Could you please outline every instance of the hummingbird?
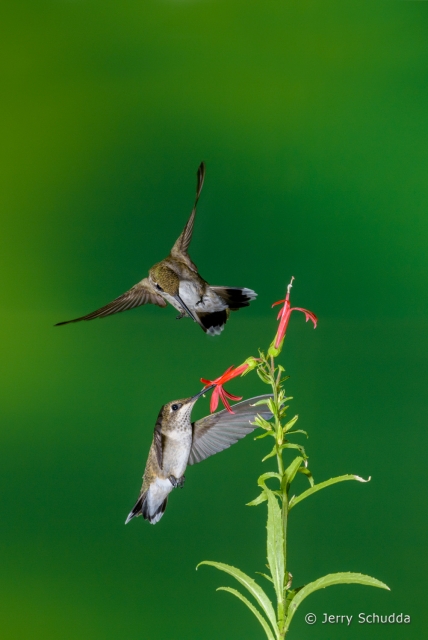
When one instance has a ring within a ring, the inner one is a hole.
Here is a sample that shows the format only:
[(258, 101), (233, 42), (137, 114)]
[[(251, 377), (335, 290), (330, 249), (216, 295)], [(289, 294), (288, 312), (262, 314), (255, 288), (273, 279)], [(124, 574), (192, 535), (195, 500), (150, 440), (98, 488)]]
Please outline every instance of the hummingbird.
[(57, 326), (80, 321), (104, 317), (147, 304), (155, 304), (161, 307), (166, 307), (168, 303), (180, 312), (177, 318), (190, 317), (209, 335), (220, 335), (231, 312), (247, 306), (258, 295), (250, 288), (219, 286), (210, 286), (199, 274), (196, 266), (189, 257), (188, 250), (191, 241), (198, 202), (205, 178), (205, 165), (203, 161), (198, 168), (196, 194), (193, 208), (189, 218), (182, 232), (174, 244), (168, 256), (163, 260), (150, 268), (148, 277), (144, 278), (130, 289), (108, 304), (84, 316), (71, 320), (57, 323)]
[(255, 408), (254, 403), (273, 396), (264, 395), (245, 400), (233, 405), (233, 414), (223, 410), (191, 423), (191, 413), (196, 400), (212, 387), (208, 387), (192, 397), (169, 402), (162, 407), (159, 413), (154, 430), (154, 434), (143, 477), (143, 484), (137, 501), (127, 518), (125, 524), (135, 517), (141, 515), (153, 525), (161, 519), (166, 508), (169, 494), (176, 487), (183, 487), (185, 479), (184, 475), (187, 465), (193, 465), (229, 447), (253, 431), (257, 427), (252, 423), (258, 413), (267, 421), (273, 416), (266, 405)]

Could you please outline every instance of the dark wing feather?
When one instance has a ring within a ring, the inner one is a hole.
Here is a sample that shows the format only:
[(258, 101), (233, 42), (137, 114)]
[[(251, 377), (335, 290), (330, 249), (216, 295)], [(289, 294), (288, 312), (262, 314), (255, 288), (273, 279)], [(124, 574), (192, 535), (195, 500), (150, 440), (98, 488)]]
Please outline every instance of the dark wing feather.
[(197, 184), (195, 202), (190, 216), (181, 234), (175, 243), (171, 251), (171, 256), (183, 260), (192, 270), (197, 271), (197, 269), (187, 254), (188, 248), (190, 244), (192, 236), (198, 200), (203, 186), (205, 175), (205, 164), (202, 162), (199, 167), (197, 173)]
[(163, 461), (163, 437), (161, 431), (161, 424), (157, 422), (154, 431), (154, 446), (156, 454), (157, 462), (160, 470), (162, 469)]
[(225, 410), (209, 415), (193, 424), (193, 441), (188, 463), (190, 465), (195, 464), (229, 447), (253, 431), (256, 427), (252, 423), (258, 413), (266, 420), (271, 420), (272, 414), (266, 405), (252, 406), (258, 401), (272, 397), (271, 395), (261, 395), (233, 405), (234, 415)]
[(147, 277), (126, 292), (108, 304), (93, 312), (84, 316), (68, 321), (57, 323), (57, 326), (80, 321), (85, 320), (85, 321), (104, 317), (138, 307), (145, 304), (155, 304), (161, 307), (167, 306), (165, 300), (161, 297), (150, 283)]

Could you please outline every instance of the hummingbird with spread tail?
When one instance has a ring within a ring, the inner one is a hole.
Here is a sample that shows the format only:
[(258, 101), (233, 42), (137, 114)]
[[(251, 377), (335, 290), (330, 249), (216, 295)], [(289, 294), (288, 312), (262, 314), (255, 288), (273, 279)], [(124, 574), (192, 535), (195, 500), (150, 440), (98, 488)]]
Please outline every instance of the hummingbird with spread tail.
[(267, 395), (252, 398), (233, 405), (233, 415), (224, 409), (191, 423), (191, 413), (196, 400), (212, 387), (208, 387), (192, 397), (167, 403), (161, 409), (158, 416), (144, 474), (142, 487), (137, 501), (127, 518), (125, 524), (135, 517), (141, 515), (153, 525), (161, 519), (165, 510), (170, 492), (177, 487), (183, 487), (185, 479), (184, 475), (187, 465), (193, 465), (229, 447), (253, 431), (256, 427), (253, 423), (257, 413), (267, 421), (273, 416), (266, 405), (254, 407), (255, 402), (272, 397)]
[(190, 317), (209, 335), (219, 335), (223, 329), (231, 311), (235, 311), (247, 306), (258, 295), (252, 290), (247, 288), (220, 286), (210, 286), (199, 274), (196, 266), (189, 257), (188, 250), (191, 241), (198, 201), (203, 186), (205, 174), (205, 165), (202, 161), (197, 172), (197, 185), (195, 202), (190, 216), (182, 232), (173, 246), (168, 257), (153, 266), (149, 271), (149, 275), (123, 294), (108, 304), (93, 312), (73, 320), (57, 323), (57, 326), (80, 321), (104, 317), (147, 304), (154, 304), (165, 308), (168, 302), (180, 312), (177, 318)]

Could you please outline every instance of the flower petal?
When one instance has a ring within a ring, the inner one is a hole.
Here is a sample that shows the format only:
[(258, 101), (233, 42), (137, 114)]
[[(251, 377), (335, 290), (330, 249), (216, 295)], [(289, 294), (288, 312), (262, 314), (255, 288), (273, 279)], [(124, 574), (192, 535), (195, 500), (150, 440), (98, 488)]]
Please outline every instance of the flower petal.
[(241, 396), (236, 396), (227, 392), (223, 387), (222, 389), (224, 394), (230, 399), (235, 401), (239, 401), (243, 399), (243, 397)]
[(317, 317), (312, 312), (302, 308), (291, 308), (290, 301), (290, 292), (293, 285), (294, 277), (292, 277), (287, 289), (285, 300), (281, 300), (274, 303), (272, 307), (282, 303), (283, 305), (278, 314), (277, 319), (280, 321), (273, 345), (271, 345), (272, 352), (267, 352), (274, 357), (279, 354), (286, 332), (288, 324), (292, 311), (300, 311), (304, 313), (307, 321), (310, 319), (313, 323), (315, 329), (317, 325)]
[(215, 387), (212, 394), (210, 402), (210, 412), (213, 413), (215, 412), (218, 406), (219, 398), (219, 387)]
[(280, 300), (276, 302), (271, 305), (271, 308), (280, 304), (282, 304), (286, 302), (285, 298), (284, 300)]
[(282, 316), (280, 322), (275, 339), (275, 343), (274, 344), (275, 348), (278, 348), (285, 336), (286, 331), (291, 313), (292, 312), (288, 309), (286, 313)]
[(233, 366), (228, 368), (226, 371), (218, 380), (219, 383), (223, 384), (228, 381), (241, 374), (242, 368), (242, 366), (244, 366), (244, 369), (248, 367), (242, 365), (240, 367), (234, 368)]
[(317, 324), (317, 316), (312, 312), (308, 310), (301, 308), (292, 308), (291, 310), (290, 308), (290, 313), (295, 310), (300, 311), (304, 313), (306, 318), (306, 322), (310, 319), (313, 323), (314, 324), (314, 328), (316, 328)]
[(234, 413), (231, 408), (229, 403), (226, 397), (226, 395), (223, 388), (220, 386), (219, 385), (218, 389), (220, 397), (227, 411), (232, 414)]
[(200, 379), (205, 385), (205, 387), (215, 385), (211, 398), (210, 405), (210, 410), (212, 414), (218, 407), (219, 399), (221, 399), (226, 409), (231, 413), (233, 413), (227, 398), (237, 401), (242, 400), (242, 397), (233, 395), (225, 391), (222, 385), (228, 381), (236, 377), (241, 375), (246, 371), (247, 371), (250, 365), (246, 362), (235, 368), (233, 365), (226, 370), (222, 375), (213, 381), (202, 378)]

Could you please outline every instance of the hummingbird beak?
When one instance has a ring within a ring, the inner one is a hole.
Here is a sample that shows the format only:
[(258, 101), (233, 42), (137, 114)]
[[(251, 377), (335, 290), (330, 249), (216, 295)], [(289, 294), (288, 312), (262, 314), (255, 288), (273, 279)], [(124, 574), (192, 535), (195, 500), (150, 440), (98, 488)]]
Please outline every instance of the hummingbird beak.
[(198, 322), (198, 321), (195, 317), (195, 315), (191, 312), (187, 306), (183, 301), (179, 295), (178, 294), (173, 297), (179, 302), (179, 303), (190, 317), (195, 321), (193, 322)]
[(214, 384), (210, 386), (205, 388), (199, 392), (199, 393), (192, 397), (191, 396), (190, 402), (194, 402), (200, 397), (210, 390), (216, 386)]

